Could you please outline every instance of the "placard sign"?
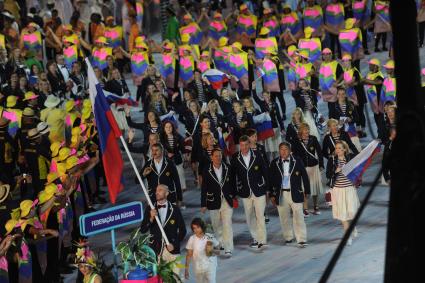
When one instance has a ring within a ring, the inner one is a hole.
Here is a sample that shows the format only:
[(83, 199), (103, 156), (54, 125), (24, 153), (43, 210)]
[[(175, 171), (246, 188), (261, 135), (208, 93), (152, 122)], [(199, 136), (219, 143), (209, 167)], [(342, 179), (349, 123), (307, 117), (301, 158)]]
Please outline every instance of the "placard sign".
[(143, 210), (141, 202), (133, 202), (117, 206), (82, 215), (79, 220), (80, 224), (80, 231), (81, 235), (86, 236), (91, 236), (100, 233), (113, 230), (118, 228), (142, 221), (143, 217)]

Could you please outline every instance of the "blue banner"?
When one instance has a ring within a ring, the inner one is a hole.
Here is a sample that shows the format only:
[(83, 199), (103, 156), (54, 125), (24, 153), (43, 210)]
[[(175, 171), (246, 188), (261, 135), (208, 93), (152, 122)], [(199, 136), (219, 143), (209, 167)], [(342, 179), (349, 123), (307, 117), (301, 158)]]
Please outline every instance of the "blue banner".
[(89, 236), (119, 228), (120, 227), (127, 226), (142, 221), (143, 217), (143, 208), (141, 202), (132, 202), (122, 205), (116, 206), (106, 209), (82, 215), (79, 220), (80, 224), (80, 231), (81, 235), (85, 236)]

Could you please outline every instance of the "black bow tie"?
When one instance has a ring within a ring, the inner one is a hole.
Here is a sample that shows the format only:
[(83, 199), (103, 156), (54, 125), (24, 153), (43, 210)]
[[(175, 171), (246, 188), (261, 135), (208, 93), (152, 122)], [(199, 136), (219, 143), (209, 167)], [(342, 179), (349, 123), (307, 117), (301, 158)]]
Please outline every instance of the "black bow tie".
[(164, 205), (159, 205), (158, 203), (157, 207), (158, 209), (165, 208), (166, 208), (166, 207), (165, 203)]
[(289, 159), (285, 159), (284, 161), (283, 159), (283, 163), (288, 162), (289, 163), (290, 162)]

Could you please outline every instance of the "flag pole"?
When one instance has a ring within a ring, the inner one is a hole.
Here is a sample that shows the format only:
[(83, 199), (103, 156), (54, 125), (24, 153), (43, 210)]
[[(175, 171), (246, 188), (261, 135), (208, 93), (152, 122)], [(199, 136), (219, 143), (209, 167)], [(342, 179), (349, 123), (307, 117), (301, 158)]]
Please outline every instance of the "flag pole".
[[(120, 137), (121, 142), (123, 145), (131, 164), (136, 174), (138, 180), (147, 199), (147, 201), (151, 209), (155, 209), (155, 208), (150, 198), (143, 181), (138, 170), (130, 152), (127, 146), (127, 144), (122, 135)], [(158, 216), (156, 214), (155, 219), (161, 232), (163, 238), (166, 244), (169, 245), (170, 243), (167, 236), (166, 235), (161, 222)]]

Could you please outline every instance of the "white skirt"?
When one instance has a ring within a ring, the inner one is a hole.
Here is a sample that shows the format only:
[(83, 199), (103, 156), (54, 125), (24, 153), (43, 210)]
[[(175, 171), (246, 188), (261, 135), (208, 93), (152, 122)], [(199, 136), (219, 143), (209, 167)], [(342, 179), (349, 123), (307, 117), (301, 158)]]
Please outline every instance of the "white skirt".
[(265, 151), (268, 153), (277, 152), (279, 152), (279, 145), (282, 141), (280, 129), (278, 128), (274, 128), (274, 136), (266, 139), (267, 140), (264, 140)]
[(311, 112), (312, 111), (304, 111), (304, 118), (305, 122), (309, 125), (310, 129), (310, 135), (312, 135), (316, 137), (319, 142), (320, 140), (320, 135), (317, 128), (315, 121)]
[(352, 186), (343, 188), (339, 187), (334, 187), (331, 189), (332, 207), (333, 218), (341, 221), (345, 221), (352, 220), (357, 212), (358, 208), (359, 208), (360, 204), (356, 189), (353, 185)]
[(184, 173), (183, 162), (182, 164), (176, 165), (176, 166), (178, 173), (181, 186), (182, 189), (186, 189), (187, 188), (186, 184), (185, 171)]
[(310, 191), (312, 196), (317, 196), (323, 194), (324, 192), (322, 184), (321, 175), (319, 167), (319, 165), (315, 165), (317, 166), (310, 167), (306, 167), (306, 170), (309, 178), (310, 186)]

